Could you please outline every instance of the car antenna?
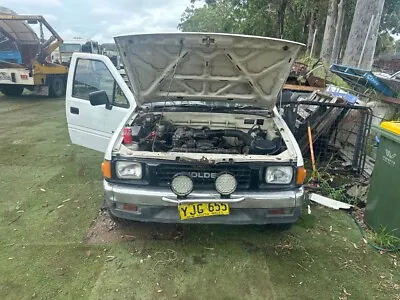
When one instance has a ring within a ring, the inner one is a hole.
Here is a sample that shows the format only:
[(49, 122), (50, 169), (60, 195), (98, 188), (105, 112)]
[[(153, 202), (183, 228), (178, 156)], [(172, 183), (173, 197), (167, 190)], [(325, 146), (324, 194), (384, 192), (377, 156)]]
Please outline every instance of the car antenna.
[[(158, 121), (158, 123), (157, 125), (160, 125), (160, 123), (164, 114), (165, 109), (166, 105), (172, 85), (177, 68), (179, 63), (182, 58), (181, 55), (183, 48), (183, 39), (181, 39), (179, 43), (180, 43), (180, 49), (179, 51), (177, 60), (173, 70), (169, 85), (167, 92), (167, 94), (165, 98), (163, 107), (161, 112), (161, 116)], [(152, 150), (154, 153), (154, 146), (157, 138), (157, 134), (154, 134), (152, 146)], [(159, 126), (155, 127), (157, 128)]]

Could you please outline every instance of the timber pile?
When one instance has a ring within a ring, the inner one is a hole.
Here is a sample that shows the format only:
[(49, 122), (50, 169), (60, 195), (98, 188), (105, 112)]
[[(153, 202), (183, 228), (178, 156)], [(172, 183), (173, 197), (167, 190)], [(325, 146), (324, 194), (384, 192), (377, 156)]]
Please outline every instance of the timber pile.
[(307, 155), (309, 151), (308, 125), (310, 127), (313, 141), (314, 149), (318, 154), (319, 159), (327, 159), (333, 156), (329, 154), (338, 154), (343, 160), (343, 166), (345, 170), (351, 169), (361, 173), (365, 170), (368, 175), (371, 173), (373, 166), (373, 160), (367, 156), (368, 151), (367, 147), (369, 139), (369, 130), (371, 123), (371, 115), (367, 107), (353, 101), (343, 93), (328, 91), (324, 93), (317, 91), (310, 94), (293, 93), (289, 101), (283, 102), (285, 106), (284, 117), (293, 133), (303, 154)]
[[(346, 102), (341, 98), (332, 96), (315, 91), (308, 97), (299, 97), (298, 101), (299, 103), (297, 111), (297, 117), (295, 127), (296, 136), (300, 147), (303, 153), (307, 151), (309, 147), (307, 131), (307, 126), (310, 125), (314, 142), (321, 138), (325, 138), (330, 137), (338, 125), (338, 121), (340, 121), (344, 108), (340, 107), (333, 107), (328, 104), (342, 104)], [(301, 104), (301, 100), (311, 101), (316, 104)]]
[[(313, 91), (317, 89), (325, 88), (328, 82), (324, 79), (316, 76), (315, 77), (312, 71), (309, 71), (308, 67), (306, 64), (299, 62), (294, 62), (293, 67), (292, 65), (291, 71), (287, 79), (285, 89), (289, 90), (298, 91)], [(313, 68), (320, 62), (318, 61)]]

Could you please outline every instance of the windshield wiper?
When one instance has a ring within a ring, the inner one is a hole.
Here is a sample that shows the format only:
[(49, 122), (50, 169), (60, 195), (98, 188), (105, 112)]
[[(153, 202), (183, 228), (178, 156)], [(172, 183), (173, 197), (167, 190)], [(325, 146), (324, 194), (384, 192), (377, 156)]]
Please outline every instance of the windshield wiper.
[(257, 106), (249, 105), (239, 105), (234, 107), (236, 109), (247, 109), (260, 110), (261, 110), (265, 109)]
[(228, 109), (233, 107), (222, 107), (224, 106), (218, 107), (205, 104), (195, 104), (185, 103), (181, 103), (179, 104), (173, 104), (161, 105), (163, 104), (157, 105), (153, 105), (152, 108), (159, 109), (164, 107), (167, 108), (200, 108), (213, 110), (220, 109)]
[(181, 103), (179, 104), (174, 104), (169, 106), (182, 107), (193, 107), (200, 108), (198, 107), (203, 108), (208, 108), (213, 107), (205, 104), (195, 104), (185, 103)]
[(196, 103), (172, 103), (170, 102), (166, 104), (154, 104), (150, 107), (154, 109), (167, 108), (171, 109), (172, 108), (201, 108), (210, 110), (214, 111), (219, 110), (225, 110), (240, 109), (257, 110), (261, 110), (265, 109), (257, 106), (249, 105), (229, 105), (231, 104), (223, 105), (224, 104), (219, 105), (215, 105)]

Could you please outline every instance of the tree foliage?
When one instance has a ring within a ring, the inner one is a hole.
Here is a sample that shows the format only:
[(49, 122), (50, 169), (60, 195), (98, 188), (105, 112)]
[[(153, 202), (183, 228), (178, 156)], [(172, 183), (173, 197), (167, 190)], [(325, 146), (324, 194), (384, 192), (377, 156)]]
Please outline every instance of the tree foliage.
[[(188, 32), (215, 32), (238, 33), (282, 38), (307, 43), (309, 32), (311, 21), (317, 31), (316, 36), (315, 55), (319, 52), (322, 44), (328, 8), (329, 0), (207, 0), (202, 8), (194, 5), (200, 0), (190, 0), (189, 5), (182, 15), (181, 21), (178, 26), (180, 30)], [(381, 34), (389, 34), (400, 33), (400, 0), (386, 0), (380, 28)], [(340, 50), (341, 54), (346, 45), (352, 22), (355, 8), (356, 0), (344, 0), (344, 9), (342, 39)], [(387, 48), (378, 46), (376, 50), (383, 50)]]
[(183, 31), (190, 32), (213, 32), (236, 33), (241, 33), (243, 19), (240, 14), (246, 13), (232, 1), (216, 1), (209, 0), (207, 5), (199, 8), (194, 8), (194, 6), (187, 7), (181, 18), (181, 22), (177, 27)]
[[(311, 0), (268, 0), (209, 0), (205, 6), (196, 9), (193, 5), (186, 9), (182, 16), (181, 22), (177, 27), (183, 31), (205, 31), (248, 34), (275, 37), (282, 37), (288, 39), (301, 35), (300, 40), (307, 38), (307, 28), (309, 13), (308, 6), (315, 1)], [(294, 18), (303, 22), (300, 25), (286, 20)]]
[(386, 0), (382, 17), (381, 26), (382, 31), (386, 31), (391, 34), (399, 34), (400, 32), (400, 1), (398, 0)]

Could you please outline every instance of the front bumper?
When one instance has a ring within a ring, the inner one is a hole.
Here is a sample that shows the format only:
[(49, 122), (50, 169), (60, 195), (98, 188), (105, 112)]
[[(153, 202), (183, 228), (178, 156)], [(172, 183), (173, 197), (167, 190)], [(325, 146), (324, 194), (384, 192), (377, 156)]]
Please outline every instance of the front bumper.
[[(176, 197), (168, 188), (155, 188), (131, 186), (115, 184), (104, 181), (103, 184), (105, 196), (105, 203), (113, 216), (125, 219), (148, 222), (173, 223), (196, 223), (219, 224), (267, 224), (292, 223), (296, 222), (300, 215), (304, 197), (304, 192), (303, 187), (288, 191), (248, 192), (242, 192), (233, 194), (230, 199), (221, 199), (219, 194), (214, 191), (209, 191), (193, 192), (187, 199), (179, 200)], [(179, 203), (196, 203), (199, 202), (220, 202), (229, 203), (231, 210), (231, 214), (224, 216), (217, 216), (198, 218), (186, 220), (180, 220), (177, 207)], [(131, 204), (137, 206), (137, 211), (124, 210), (124, 204)], [(276, 210), (283, 210), (282, 213), (276, 214)]]

